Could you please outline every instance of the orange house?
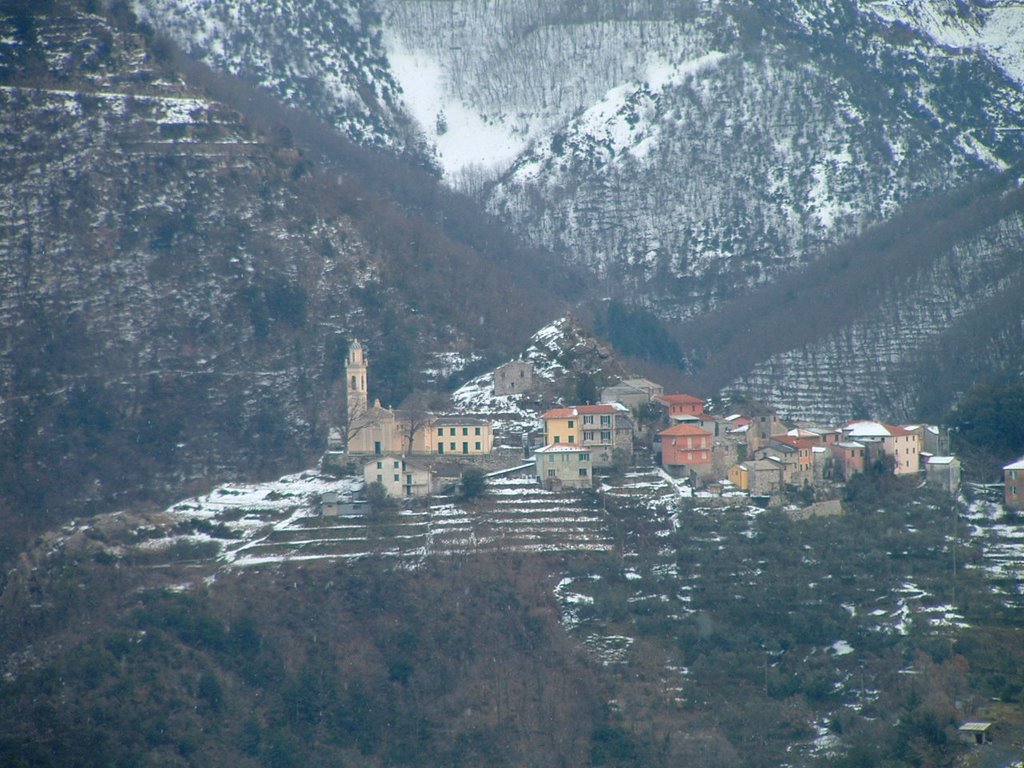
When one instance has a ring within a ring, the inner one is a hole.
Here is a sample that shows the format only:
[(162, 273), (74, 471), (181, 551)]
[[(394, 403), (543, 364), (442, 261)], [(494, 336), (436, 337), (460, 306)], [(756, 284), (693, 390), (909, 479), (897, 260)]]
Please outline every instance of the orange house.
[(687, 394), (670, 394), (655, 397), (654, 400), (664, 406), (668, 409), (669, 417), (686, 415), (693, 416), (701, 416), (704, 412), (704, 400)]
[(660, 431), (662, 464), (665, 468), (684, 468), (695, 471), (699, 474), (708, 472), (712, 465), (712, 434), (698, 427), (687, 424), (680, 424)]

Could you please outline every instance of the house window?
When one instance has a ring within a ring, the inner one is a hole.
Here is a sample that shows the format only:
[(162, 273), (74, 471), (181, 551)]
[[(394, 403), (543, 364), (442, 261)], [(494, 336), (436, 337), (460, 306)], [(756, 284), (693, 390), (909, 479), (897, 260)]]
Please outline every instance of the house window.
[(443, 443), (439, 443), (437, 447), (437, 450), (438, 454), (444, 454), (444, 445)]
[(456, 443), (454, 442), (450, 442), (449, 447), (451, 451), (455, 451), (457, 450)]
[(582, 468), (579, 468), (579, 475), (580, 477), (584, 477), (588, 476), (588, 469), (584, 467), (580, 467)]
[(611, 415), (602, 415), (600, 418), (600, 422), (602, 427), (611, 425)]
[(574, 427), (574, 421), (572, 420), (568, 420), (568, 427), (569, 429), (573, 429)]
[(413, 483), (413, 478), (412, 474), (407, 474), (407, 483), (410, 485), (414, 484)]
[(479, 427), (475, 427), (475, 432), (473, 433), (477, 436), (480, 436), (481, 434), (481, 428)]
[(469, 432), (468, 427), (463, 427), (462, 430), (462, 435), (464, 436), (468, 436)]
[(455, 436), (456, 434), (456, 428), (452, 427), (451, 429), (450, 427), (450, 436)]
[(377, 464), (377, 469), (382, 469), (383, 463), (380, 461), (378, 461)]
[(393, 468), (397, 469), (398, 467), (399, 469), (399, 463), (397, 460), (393, 462)]
[(570, 435), (569, 434), (568, 439), (569, 444), (574, 444), (574, 435)]
[(444, 436), (444, 429), (442, 428), (438, 428), (437, 432), (438, 436)]
[(583, 418), (583, 424), (585, 425), (589, 425), (594, 423), (594, 419), (592, 415), (585, 415)]
[(594, 431), (585, 431), (583, 435), (584, 441), (594, 441)]
[(554, 442), (555, 444), (559, 444), (560, 442), (560, 436), (556, 435), (555, 437), (554, 435)]
[(475, 442), (475, 450), (479, 451), (482, 450), (480, 441), (476, 441), (478, 442)]
[(581, 453), (579, 456), (580, 461), (589, 461), (590, 459), (590, 454), (588, 453)]
[(552, 468), (553, 469), (548, 469), (547, 474), (548, 477), (555, 477), (556, 475), (556, 470)]
[(400, 475), (398, 474), (394, 474), (393, 476), (394, 482), (400, 482)]
[(376, 476), (376, 480), (378, 483), (382, 483), (383, 482), (383, 478), (381, 473)]
[(607, 443), (611, 442), (611, 431), (601, 431), (601, 443)]

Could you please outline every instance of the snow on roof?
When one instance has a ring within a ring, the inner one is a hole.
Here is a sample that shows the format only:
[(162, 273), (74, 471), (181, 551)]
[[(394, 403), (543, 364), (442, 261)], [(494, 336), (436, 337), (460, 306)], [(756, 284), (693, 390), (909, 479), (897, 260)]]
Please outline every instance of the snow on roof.
[(882, 438), (891, 436), (891, 432), (882, 423), (871, 421), (849, 422), (843, 429), (843, 432), (854, 438)]
[(742, 434), (747, 432), (750, 428), (751, 424), (748, 423), (743, 425), (729, 430), (729, 434)]
[(957, 459), (953, 456), (931, 456), (927, 462), (928, 464), (945, 465), (950, 464)]
[(813, 446), (812, 448), (812, 452), (815, 453), (825, 453), (829, 450), (826, 447), (822, 446)]
[(573, 407), (564, 407), (562, 408), (553, 408), (543, 414), (541, 418), (546, 420), (551, 419), (562, 419), (575, 418), (578, 414), (577, 409)]
[(864, 444), (856, 441), (846, 441), (837, 443), (838, 447), (847, 448), (865, 448)]
[(1024, 457), (1020, 457), (1022, 458), (1013, 463), (1007, 465), (1002, 468), (1005, 470), (1020, 470), (1024, 469)]
[(564, 443), (559, 443), (544, 446), (535, 450), (534, 453), (550, 453), (577, 452), (590, 453), (590, 447), (582, 445), (572, 445)]

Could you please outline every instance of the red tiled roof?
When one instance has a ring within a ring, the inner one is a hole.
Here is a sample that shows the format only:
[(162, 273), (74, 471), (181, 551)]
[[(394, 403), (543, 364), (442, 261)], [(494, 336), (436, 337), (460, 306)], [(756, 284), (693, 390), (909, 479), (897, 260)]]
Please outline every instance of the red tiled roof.
[(659, 435), (672, 437), (685, 436), (711, 436), (711, 432), (689, 424), (680, 424), (659, 432)]
[(580, 414), (609, 414), (616, 413), (619, 409), (611, 404), (597, 404), (595, 405), (586, 405), (576, 406), (576, 411)]
[(574, 418), (578, 415), (576, 408), (572, 407), (567, 408), (555, 408), (548, 411), (542, 415), (541, 419), (565, 419)]
[(670, 404), (705, 404), (703, 399), (686, 394), (667, 394), (658, 396), (654, 399)]
[(896, 426), (887, 424), (883, 424), (888, 430), (892, 436), (905, 436), (914, 434), (913, 431), (907, 429), (901, 426)]

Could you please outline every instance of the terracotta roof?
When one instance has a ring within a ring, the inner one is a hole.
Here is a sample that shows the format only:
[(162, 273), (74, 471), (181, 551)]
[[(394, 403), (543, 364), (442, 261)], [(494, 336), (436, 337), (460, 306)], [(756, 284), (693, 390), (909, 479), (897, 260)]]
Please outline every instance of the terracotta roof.
[(670, 404), (699, 404), (703, 406), (705, 401), (700, 398), (685, 394), (664, 394), (656, 397), (657, 400)]
[(911, 430), (905, 427), (886, 424), (882, 425), (888, 430), (891, 436), (905, 436), (914, 434)]
[(621, 409), (610, 403), (608, 404), (586, 405), (576, 406), (575, 409), (579, 414), (609, 414), (618, 412)]
[(555, 408), (548, 411), (542, 415), (541, 419), (562, 419), (575, 418), (578, 414), (576, 408), (572, 407), (566, 408)]
[(680, 424), (659, 432), (659, 435), (672, 437), (685, 436), (705, 436), (710, 437), (711, 433), (698, 427), (688, 424)]

